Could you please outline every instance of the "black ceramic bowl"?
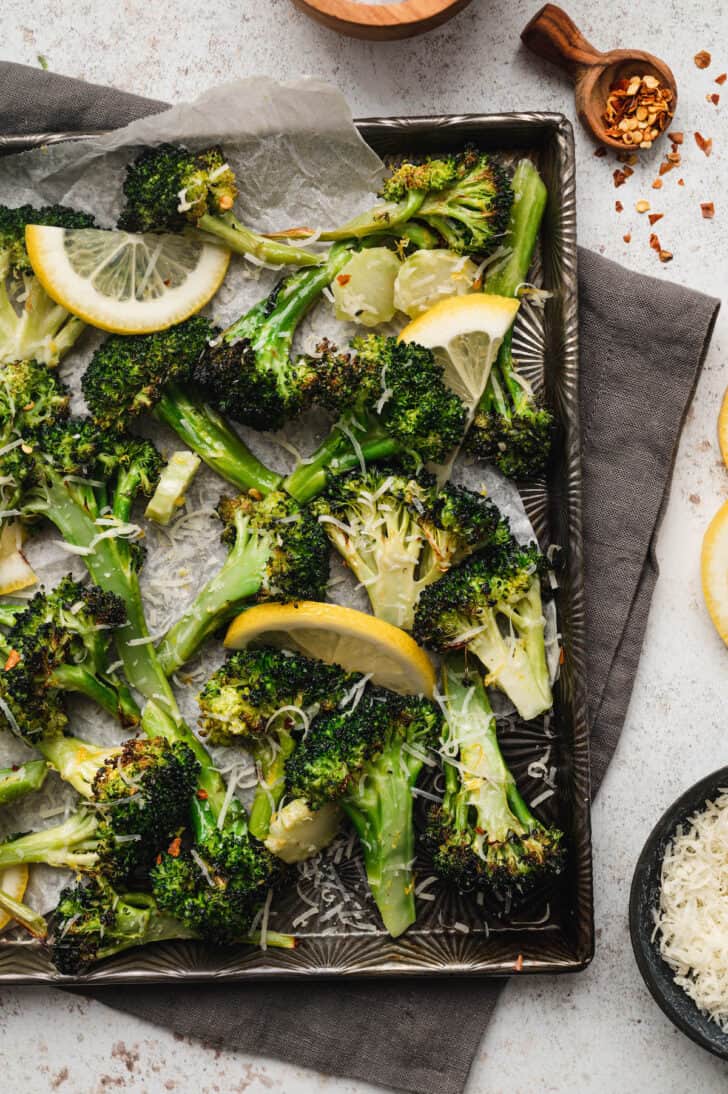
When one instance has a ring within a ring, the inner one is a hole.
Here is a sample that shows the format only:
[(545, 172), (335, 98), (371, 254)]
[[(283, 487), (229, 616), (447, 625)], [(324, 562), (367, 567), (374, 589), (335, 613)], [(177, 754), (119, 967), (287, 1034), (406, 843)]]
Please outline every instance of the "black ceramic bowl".
[(629, 912), (631, 939), (636, 961), (647, 986), (655, 1000), (670, 1020), (691, 1039), (715, 1055), (728, 1060), (728, 1033), (701, 1012), (690, 998), (674, 981), (672, 971), (661, 957), (657, 942), (652, 940), (654, 925), (652, 912), (659, 900), (660, 874), (665, 849), (679, 824), (704, 806), (705, 802), (717, 797), (719, 789), (728, 786), (728, 767), (724, 767), (699, 781), (674, 802), (658, 821), (647, 840), (637, 863), (631, 887)]

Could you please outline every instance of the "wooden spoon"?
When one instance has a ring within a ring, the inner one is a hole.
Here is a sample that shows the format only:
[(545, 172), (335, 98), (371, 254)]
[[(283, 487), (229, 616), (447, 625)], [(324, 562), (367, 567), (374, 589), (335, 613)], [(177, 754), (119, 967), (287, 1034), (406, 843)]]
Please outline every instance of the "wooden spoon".
[(595, 49), (585, 38), (568, 15), (556, 5), (548, 3), (530, 21), (521, 34), (521, 39), (528, 48), (538, 55), (556, 64), (568, 73), (574, 82), (577, 111), (581, 120), (599, 142), (621, 151), (637, 151), (607, 134), (603, 114), (610, 88), (619, 79), (639, 75), (652, 75), (664, 86), (672, 90), (673, 98), (671, 106), (673, 113), (677, 104), (677, 85), (672, 71), (664, 61), (645, 51), (616, 49), (603, 53)]
[(351, 0), (292, 0), (293, 4), (302, 11), (324, 25), (351, 37), (375, 40), (390, 40), (414, 36), (437, 27), (465, 8), (472, 0), (395, 0), (389, 3), (356, 3)]

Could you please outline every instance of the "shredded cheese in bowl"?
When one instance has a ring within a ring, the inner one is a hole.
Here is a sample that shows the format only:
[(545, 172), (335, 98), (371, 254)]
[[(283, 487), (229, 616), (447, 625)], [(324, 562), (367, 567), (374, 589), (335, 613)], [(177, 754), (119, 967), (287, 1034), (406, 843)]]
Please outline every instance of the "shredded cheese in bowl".
[(655, 932), (662, 957), (673, 970), (675, 981), (704, 1013), (728, 1033), (728, 788), (721, 788), (718, 797), (690, 817), (686, 824), (680, 826), (666, 849), (662, 865), (659, 907), (655, 911)]

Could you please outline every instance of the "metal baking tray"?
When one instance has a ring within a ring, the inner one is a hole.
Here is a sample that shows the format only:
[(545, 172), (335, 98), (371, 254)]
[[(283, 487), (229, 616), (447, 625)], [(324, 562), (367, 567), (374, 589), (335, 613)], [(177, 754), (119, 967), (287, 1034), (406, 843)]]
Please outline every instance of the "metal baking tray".
[[(357, 122), (361, 135), (382, 157), (445, 152), (471, 143), (509, 160), (527, 153), (536, 163), (550, 192), (536, 262), (543, 286), (553, 294), (542, 311), (519, 316), (513, 344), (529, 378), (544, 389), (559, 426), (555, 452), (545, 479), (524, 489), (523, 500), (542, 547), (553, 543), (562, 546), (556, 600), (565, 657), (555, 689), (555, 711), (548, 728), (539, 722), (509, 724), (501, 735), (504, 753), (528, 801), (539, 795), (545, 785), (528, 774), (550, 746), (549, 767), (557, 767), (556, 793), (540, 807), (540, 814), (566, 831), (568, 867), (548, 891), (533, 894), (526, 906), (512, 912), (432, 887), (437, 899), (418, 902), (419, 921), (401, 938), (393, 942), (379, 925), (358, 857), (337, 854), (324, 860), (330, 897), (363, 908), (365, 930), (331, 926), (325, 907), (296, 932), (300, 942), (294, 951), (254, 949), (246, 945), (224, 950), (189, 942), (158, 945), (127, 952), (105, 962), (77, 982), (112, 983), (297, 978), (301, 977), (506, 976), (511, 974), (573, 972), (585, 968), (593, 955), (594, 935), (590, 828), (589, 739), (586, 709), (581, 517), (582, 513), (579, 422), (574, 132), (565, 117), (555, 113), (514, 114), (375, 118)], [(75, 982), (55, 972), (41, 946), (18, 935), (0, 938), (0, 983)], [(69, 132), (0, 137), (0, 155), (63, 140), (88, 138), (97, 134)], [(284, 932), (307, 905), (295, 887), (276, 901), (275, 929)], [(428, 874), (425, 855), (417, 869), (421, 878)], [(305, 897), (306, 880), (298, 886)]]

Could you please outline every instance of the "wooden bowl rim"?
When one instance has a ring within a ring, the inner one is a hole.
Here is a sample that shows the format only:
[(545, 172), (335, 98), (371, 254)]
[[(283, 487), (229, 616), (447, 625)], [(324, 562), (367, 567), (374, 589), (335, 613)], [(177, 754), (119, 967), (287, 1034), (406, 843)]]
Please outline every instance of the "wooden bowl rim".
[(366, 27), (374, 25), (380, 27), (391, 27), (416, 25), (457, 6), (463, 0), (401, 0), (395, 3), (378, 4), (366, 3), (355, 3), (351, 0), (297, 0), (300, 4), (330, 18), (357, 26)]

